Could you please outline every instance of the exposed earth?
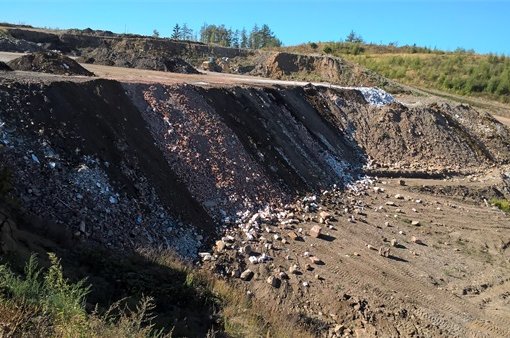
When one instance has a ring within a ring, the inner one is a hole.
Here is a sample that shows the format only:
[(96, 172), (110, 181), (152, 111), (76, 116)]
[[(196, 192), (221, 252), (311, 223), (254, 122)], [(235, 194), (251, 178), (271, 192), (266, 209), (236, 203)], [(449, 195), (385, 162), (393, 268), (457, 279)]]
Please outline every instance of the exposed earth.
[[(510, 199), (510, 131), (503, 117), (494, 117), (491, 111), (412, 91), (391, 95), (379, 89), (347, 87), (374, 84), (365, 71), (343, 73), (341, 61), (275, 55), (247, 72), (275, 79), (236, 74), (184, 71), (175, 73), (151, 64), (112, 64), (152, 70), (105, 66), (106, 61), (78, 64), (98, 78), (88, 78), (69, 72), (67, 76), (30, 71), (0, 72), (0, 169), (10, 177), (8, 199), (17, 201), (22, 213), (43, 220), (40, 226), (54, 229), (45, 235), (54, 240), (56, 229), (66, 229), (65, 243), (93, 244), (117, 252), (154, 248), (172, 251), (227, 280), (305, 330), (312, 337), (510, 337), (510, 215), (491, 205), (491, 199)], [(2, 226), (2, 253), (24, 252), (45, 246)], [(44, 47), (78, 46), (83, 62), (87, 48), (98, 53), (97, 36), (67, 34)], [(145, 44), (152, 48), (170, 43), (110, 38), (109, 44)], [(315, 82), (300, 82), (297, 74), (306, 66), (309, 72), (325, 72)], [(36, 34), (42, 47), (49, 36), (19, 31), (10, 36), (10, 47), (24, 35)], [(10, 62), (22, 54), (2, 52), (0, 60)], [(194, 45), (195, 51), (212, 47)], [(295, 63), (306, 65), (293, 72)]]
[(48, 52), (37, 52), (35, 53), (21, 56), (18, 58), (8, 62), (8, 66), (13, 70), (31, 71), (64, 75), (74, 75), (93, 76), (94, 74), (81, 66), (75, 61), (58, 53)]

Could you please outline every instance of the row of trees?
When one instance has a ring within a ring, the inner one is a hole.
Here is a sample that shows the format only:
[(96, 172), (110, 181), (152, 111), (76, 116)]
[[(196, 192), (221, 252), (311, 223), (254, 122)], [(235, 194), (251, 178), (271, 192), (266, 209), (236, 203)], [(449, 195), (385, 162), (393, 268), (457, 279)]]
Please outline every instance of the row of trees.
[[(173, 27), (171, 37), (172, 39), (183, 40), (200, 41), (204, 43), (212, 43), (227, 47), (242, 48), (250, 48), (257, 49), (267, 47), (277, 47), (282, 45), (282, 42), (277, 38), (268, 25), (265, 24), (260, 27), (256, 24), (249, 32), (244, 28), (241, 30), (228, 28), (224, 25), (214, 25), (204, 24), (199, 31), (199, 36), (189, 27), (185, 23), (181, 25), (177, 24)], [(153, 37), (160, 37), (159, 31), (153, 30)]]
[(249, 34), (245, 28), (241, 30), (232, 30), (231, 28), (227, 28), (223, 25), (212, 25), (204, 24), (200, 31), (200, 41), (206, 43), (213, 43), (228, 47), (245, 48), (250, 48), (257, 49), (267, 47), (278, 47), (282, 45), (281, 41), (277, 38), (268, 25), (265, 24), (260, 27), (258, 25), (254, 25)]

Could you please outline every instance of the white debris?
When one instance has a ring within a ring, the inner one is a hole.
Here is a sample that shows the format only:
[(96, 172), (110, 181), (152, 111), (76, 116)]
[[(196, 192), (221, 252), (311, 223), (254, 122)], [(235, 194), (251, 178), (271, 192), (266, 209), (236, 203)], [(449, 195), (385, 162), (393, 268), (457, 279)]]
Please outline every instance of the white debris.
[(370, 105), (381, 106), (391, 103), (395, 101), (394, 97), (390, 94), (381, 89), (373, 87), (356, 87), (352, 88), (361, 92), (365, 99)]
[(33, 161), (39, 164), (40, 164), (40, 162), (38, 158), (35, 154), (31, 154), (31, 157)]

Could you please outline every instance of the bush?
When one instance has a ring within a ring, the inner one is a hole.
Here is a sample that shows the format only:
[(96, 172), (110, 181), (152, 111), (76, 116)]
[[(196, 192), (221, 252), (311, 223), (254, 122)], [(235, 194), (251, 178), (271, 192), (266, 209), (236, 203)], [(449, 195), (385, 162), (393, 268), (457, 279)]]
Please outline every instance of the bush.
[(323, 50), (323, 52), (327, 54), (331, 54), (333, 50), (332, 49), (330, 46), (325, 46)]
[(501, 210), (506, 212), (510, 212), (510, 201), (503, 199), (492, 198), (490, 201), (491, 204), (497, 207)]
[(9, 331), (10, 336), (31, 336), (76, 337), (80, 336), (95, 337), (154, 337), (161, 336), (161, 332), (155, 332), (150, 322), (151, 318), (147, 313), (153, 309), (153, 300), (149, 298), (143, 298), (134, 312), (126, 308), (121, 308), (120, 302), (114, 304), (104, 315), (100, 315), (96, 312), (88, 315), (85, 309), (85, 298), (91, 287), (86, 285), (84, 280), (72, 284), (64, 277), (60, 261), (54, 254), (49, 254), (51, 265), (45, 273), (39, 267), (35, 255), (31, 256), (25, 267), (23, 277), (16, 274), (6, 265), (0, 265), (0, 318)]

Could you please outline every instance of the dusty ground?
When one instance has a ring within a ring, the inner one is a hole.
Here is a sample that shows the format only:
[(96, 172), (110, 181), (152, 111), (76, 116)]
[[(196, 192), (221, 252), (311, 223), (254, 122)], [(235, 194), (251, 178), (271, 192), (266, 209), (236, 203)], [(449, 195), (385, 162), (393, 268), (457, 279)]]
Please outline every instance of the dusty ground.
[[(265, 252), (274, 259), (267, 263), (251, 264), (245, 255), (226, 249), (218, 253), (218, 261), (208, 264), (221, 273), (225, 273), (225, 265), (235, 269), (235, 261), (245, 262), (239, 264), (240, 272), (249, 269), (256, 273), (250, 281), (239, 281), (248, 292), (276, 307), (280, 307), (289, 313), (308, 317), (308, 323), (321, 335), (337, 330), (338, 335), (400, 337), (508, 337), (510, 333), (510, 278), (508, 273), (510, 266), (510, 216), (483, 203), (466, 202), (459, 198), (415, 192), (416, 188), (438, 185), (444, 187), (466, 186), (474, 189), (481, 186), (488, 186), (499, 181), (497, 172), (476, 179), (434, 180), (406, 180), (406, 186), (399, 185), (399, 180), (379, 180), (362, 193), (328, 193), (322, 197), (321, 210), (314, 213), (306, 213), (290, 207), (297, 224), (282, 226), (267, 225), (258, 239), (248, 243), (257, 255)], [(317, 222), (321, 211), (329, 212), (336, 219), (323, 226), (323, 238), (313, 238), (307, 234)], [(290, 279), (282, 279), (278, 287), (271, 287), (266, 280), (270, 276), (279, 277), (280, 270), (286, 272)], [(300, 234), (298, 228), (304, 229), (299, 240), (292, 240), (287, 234), (293, 232)], [(378, 251), (382, 246), (391, 249), (389, 257), (382, 257)], [(315, 265), (307, 255), (318, 257), (321, 262)], [(299, 273), (293, 274), (288, 270), (296, 263)], [(316, 217), (314, 222), (301, 221), (309, 216)], [(384, 191), (375, 192), (373, 187), (381, 187)], [(413, 236), (420, 240), (421, 244), (413, 242)], [(411, 225), (412, 221), (419, 221), (419, 226)], [(274, 237), (286, 239), (286, 244)], [(272, 250), (266, 248), (270, 241)]]

